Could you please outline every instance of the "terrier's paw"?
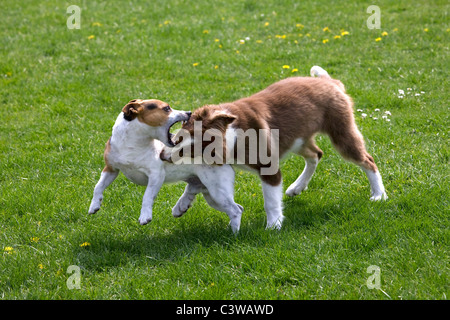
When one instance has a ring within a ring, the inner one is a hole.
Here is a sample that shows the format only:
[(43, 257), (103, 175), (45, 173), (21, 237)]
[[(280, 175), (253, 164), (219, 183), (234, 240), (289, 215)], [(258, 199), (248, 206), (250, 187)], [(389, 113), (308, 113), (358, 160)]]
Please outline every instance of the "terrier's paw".
[(141, 210), (141, 214), (139, 218), (139, 222), (141, 225), (145, 225), (150, 222), (151, 222), (152, 218), (152, 212), (147, 210)]
[(185, 214), (190, 207), (191, 207), (191, 203), (188, 205), (184, 205), (177, 203), (172, 209), (172, 215), (176, 218), (180, 217)]
[(307, 186), (301, 185), (296, 185), (292, 184), (286, 191), (285, 193), (286, 195), (291, 197), (296, 195), (300, 195), (302, 191), (307, 190)]
[(98, 211), (100, 210), (101, 202), (102, 202), (102, 198), (101, 198), (97, 200), (92, 200), (92, 201), (90, 205), (88, 213), (90, 214), (94, 214)]

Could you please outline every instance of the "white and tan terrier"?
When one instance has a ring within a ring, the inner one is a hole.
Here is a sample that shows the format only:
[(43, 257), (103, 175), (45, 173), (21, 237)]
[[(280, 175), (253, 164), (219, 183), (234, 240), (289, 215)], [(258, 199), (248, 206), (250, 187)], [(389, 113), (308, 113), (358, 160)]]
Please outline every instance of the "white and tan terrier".
[(95, 187), (89, 210), (90, 215), (96, 213), (100, 208), (104, 191), (116, 178), (121, 170), (129, 180), (137, 184), (146, 186), (139, 221), (143, 226), (152, 220), (152, 209), (154, 201), (163, 184), (178, 181), (186, 181), (188, 184), (185, 192), (172, 210), (173, 216), (178, 217), (184, 214), (189, 208), (197, 193), (202, 193), (209, 205), (217, 210), (227, 213), (230, 219), (230, 226), (235, 233), (239, 230), (243, 208), (234, 202), (234, 184), (235, 174), (233, 169), (230, 165), (216, 166), (209, 166), (204, 164), (184, 165), (177, 165), (160, 159), (165, 147), (173, 147), (171, 128), (176, 122), (186, 121), (190, 118), (191, 112), (173, 110), (168, 104), (161, 100), (132, 100), (125, 106), (114, 124), (111, 137), (107, 142), (104, 154), (105, 166)]

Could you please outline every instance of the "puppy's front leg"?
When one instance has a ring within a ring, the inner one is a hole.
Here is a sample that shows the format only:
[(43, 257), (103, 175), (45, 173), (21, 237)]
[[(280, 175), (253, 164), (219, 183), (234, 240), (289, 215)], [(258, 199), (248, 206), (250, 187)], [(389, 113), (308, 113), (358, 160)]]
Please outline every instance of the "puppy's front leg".
[(165, 175), (162, 171), (155, 174), (150, 174), (148, 178), (148, 182), (146, 190), (144, 194), (142, 205), (141, 212), (139, 219), (140, 225), (144, 225), (148, 223), (152, 220), (152, 209), (154, 201), (156, 197), (164, 182)]

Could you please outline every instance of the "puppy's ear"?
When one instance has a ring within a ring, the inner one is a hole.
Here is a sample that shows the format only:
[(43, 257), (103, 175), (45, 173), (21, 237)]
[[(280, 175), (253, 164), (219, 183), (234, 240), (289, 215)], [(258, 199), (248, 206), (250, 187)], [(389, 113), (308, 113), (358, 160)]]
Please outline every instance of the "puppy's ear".
[(126, 104), (122, 110), (122, 111), (124, 114), (124, 116), (125, 120), (130, 121), (134, 120), (137, 116), (139, 112), (138, 109), (140, 106), (139, 104), (135, 102), (137, 100), (131, 100), (127, 105)]
[(227, 129), (225, 128), (237, 118), (233, 115), (224, 112), (215, 113), (211, 120), (211, 127), (214, 127), (220, 130), (221, 129)]

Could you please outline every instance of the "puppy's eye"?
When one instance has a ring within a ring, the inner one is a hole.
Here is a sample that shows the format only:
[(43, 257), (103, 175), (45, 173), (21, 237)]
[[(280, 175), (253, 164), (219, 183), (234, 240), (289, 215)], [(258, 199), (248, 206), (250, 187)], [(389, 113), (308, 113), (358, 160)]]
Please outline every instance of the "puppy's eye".
[(163, 108), (163, 111), (168, 112), (172, 111), (171, 110), (170, 106), (167, 106)]

